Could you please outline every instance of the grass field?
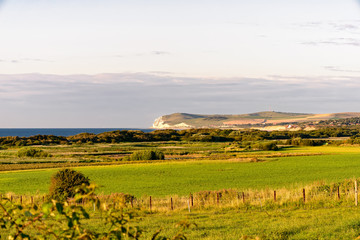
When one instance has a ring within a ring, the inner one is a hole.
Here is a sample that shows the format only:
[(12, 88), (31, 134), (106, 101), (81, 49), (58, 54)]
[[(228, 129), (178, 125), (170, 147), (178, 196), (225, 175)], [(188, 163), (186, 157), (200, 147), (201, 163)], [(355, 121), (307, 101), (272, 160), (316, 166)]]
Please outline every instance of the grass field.
[[(140, 143), (134, 144), (128, 143), (115, 145), (48, 146), (41, 148), (51, 153), (54, 157), (44, 160), (53, 162), (66, 161), (92, 160), (100, 163), (115, 159), (135, 150), (158, 147), (167, 152), (167, 160), (144, 163), (135, 163), (116, 161), (120, 165), (75, 167), (100, 186), (98, 192), (106, 194), (118, 192), (130, 193), (146, 203), (143, 207), (138, 209), (139, 220), (136, 224), (144, 230), (144, 239), (150, 239), (158, 229), (162, 229), (162, 236), (174, 236), (178, 230), (175, 226), (178, 222), (185, 220), (191, 223), (196, 223), (198, 227), (185, 230), (187, 239), (354, 239), (360, 235), (360, 208), (354, 206), (354, 192), (347, 192), (342, 184), (341, 201), (333, 193), (329, 194), (325, 190), (325, 195), (311, 196), (311, 187), (320, 185), (312, 184), (317, 181), (332, 182), (339, 182), (345, 179), (360, 178), (360, 147), (350, 146), (291, 147), (276, 151), (252, 151), (248, 152), (234, 149), (226, 143)], [(15, 171), (0, 171), (0, 193), (10, 192), (30, 195), (47, 193), (51, 177), (58, 169), (52, 168)], [(230, 203), (226, 203), (225, 196), (220, 205), (215, 203), (202, 206), (197, 198), (196, 207), (189, 213), (186, 204), (171, 211), (169, 205), (169, 196), (174, 196), (175, 203), (182, 196), (205, 190), (217, 190), (230, 188), (253, 193), (253, 198), (246, 203), (235, 199)], [(32, 159), (20, 159), (15, 156), (17, 148), (0, 151), (0, 161), (13, 162), (30, 161)], [(271, 197), (266, 199), (255, 193), (262, 189), (279, 190), (276, 205), (272, 199), (272, 191), (268, 191)], [(154, 204), (154, 211), (150, 213), (146, 196), (153, 196), (156, 201), (165, 201), (165, 207)], [(103, 227), (98, 224), (99, 217), (97, 217), (85, 223), (95, 229)], [(309, 199), (303, 204), (301, 191), (305, 186)], [(289, 201), (285, 199), (285, 194), (290, 195)], [(283, 188), (294, 189), (286, 192)], [(39, 164), (36, 158), (34, 164)], [(349, 185), (352, 191), (354, 187)]]
[(189, 239), (203, 239), (207, 240), (214, 239), (257, 239), (291, 239), (306, 240), (319, 239), (354, 239), (360, 235), (360, 210), (357, 208), (345, 208), (323, 209), (301, 209), (288, 211), (286, 210), (275, 210), (266, 212), (262, 211), (249, 211), (229, 209), (215, 210), (211, 210), (194, 213), (177, 214), (160, 214), (148, 215), (138, 224), (146, 230), (144, 234), (148, 239), (155, 229), (163, 229), (163, 235), (169, 235), (174, 234), (177, 230), (175, 226), (178, 222), (185, 220), (197, 224), (198, 228), (191, 228), (185, 231), (186, 235)]
[[(287, 149), (282, 153), (322, 153), (326, 155), (266, 158), (262, 161), (254, 162), (245, 162), (234, 160), (207, 160), (167, 161), (159, 163), (139, 163), (114, 166), (79, 167), (78, 170), (82, 172), (101, 187), (99, 191), (107, 194), (115, 192), (126, 192), (136, 196), (149, 195), (157, 197), (176, 195), (186, 195), (190, 193), (205, 190), (215, 190), (233, 188), (241, 190), (247, 189), (282, 188), (298, 187), (316, 181), (334, 182), (360, 176), (360, 148), (354, 147), (325, 147), (314, 147)], [(0, 172), (0, 192), (13, 192), (17, 194), (24, 194), (47, 193), (49, 184), (49, 179), (56, 169), (41, 170)]]

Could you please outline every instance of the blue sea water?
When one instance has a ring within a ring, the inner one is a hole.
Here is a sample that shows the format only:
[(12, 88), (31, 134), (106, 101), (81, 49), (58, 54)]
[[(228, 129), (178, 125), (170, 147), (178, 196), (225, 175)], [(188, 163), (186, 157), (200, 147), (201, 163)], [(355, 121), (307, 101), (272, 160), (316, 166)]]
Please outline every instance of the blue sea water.
[(144, 132), (150, 132), (154, 130), (155, 129), (144, 129), (124, 128), (0, 128), (0, 137), (13, 136), (23, 137), (27, 137), (37, 135), (46, 135), (65, 136), (70, 136), (75, 135), (81, 133), (92, 133), (97, 134), (105, 132), (113, 131), (118, 130), (140, 130)]

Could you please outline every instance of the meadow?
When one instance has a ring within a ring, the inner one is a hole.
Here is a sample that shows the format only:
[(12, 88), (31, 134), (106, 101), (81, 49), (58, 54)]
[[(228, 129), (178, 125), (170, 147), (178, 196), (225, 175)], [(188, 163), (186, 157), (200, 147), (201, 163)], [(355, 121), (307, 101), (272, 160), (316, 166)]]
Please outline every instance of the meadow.
[[(236, 189), (240, 190), (253, 189), (270, 189), (299, 187), (317, 181), (334, 182), (359, 176), (360, 167), (360, 148), (354, 147), (343, 147), (324, 146), (320, 147), (289, 148), (275, 153), (265, 152), (257, 153), (257, 160), (251, 161), (255, 153), (243, 154), (242, 158), (234, 158), (219, 160), (191, 159), (156, 161), (152, 163), (118, 163), (121, 165), (101, 166), (93, 166), (77, 167), (76, 169), (83, 173), (100, 186), (99, 192), (106, 194), (118, 192), (130, 193), (138, 197), (145, 195), (160, 197), (174, 195), (183, 196), (193, 192), (205, 190)], [(14, 171), (0, 172), (0, 193), (13, 192), (17, 194), (24, 194), (47, 193), (49, 185), (49, 179), (56, 169), (42, 169), (40, 170)], [(305, 155), (292, 156), (291, 154), (301, 154)], [(279, 153), (287, 157), (280, 157)]]
[(197, 228), (193, 227), (184, 231), (189, 240), (190, 239), (265, 239), (305, 239), (309, 240), (316, 239), (354, 239), (360, 235), (360, 212), (358, 208), (352, 207), (340, 207), (329, 209), (312, 209), (270, 210), (270, 211), (234, 209), (216, 209), (192, 213), (154, 214), (143, 218), (138, 224), (145, 229), (145, 236), (149, 238), (153, 229), (163, 229), (163, 234), (168, 235), (174, 234), (177, 230), (175, 226), (179, 221), (186, 220), (197, 224)]
[[(134, 224), (144, 229), (143, 237), (149, 239), (156, 230), (161, 229), (163, 234), (171, 237), (179, 230), (174, 226), (179, 222), (184, 221), (197, 224), (183, 231), (189, 239), (354, 239), (360, 235), (360, 212), (358, 207), (354, 206), (353, 180), (360, 176), (360, 147), (343, 145), (339, 146), (327, 145), (315, 147), (302, 147), (284, 146), (277, 151), (262, 151), (256, 150), (246, 151), (235, 144), (220, 143), (152, 142), (147, 143), (95, 144), (36, 146), (51, 155), (51, 157), (34, 159), (15, 155), (21, 147), (13, 147), (0, 150), (0, 193), (10, 195), (26, 195), (23, 200), (29, 202), (29, 196), (38, 196), (39, 201), (48, 191), (51, 177), (59, 168), (68, 164), (88, 177), (99, 186), (97, 193), (105, 199), (113, 193), (128, 193), (135, 196), (134, 209), (139, 216)], [(130, 161), (125, 157), (135, 151), (155, 148), (165, 152), (166, 160), (138, 161)], [(93, 228), (100, 228), (96, 219), (85, 223)], [(194, 194), (194, 206), (188, 211), (190, 193)], [(302, 199), (302, 188), (306, 189), (307, 197), (306, 203)], [(340, 186), (341, 199), (336, 198), (336, 186)], [(149, 196), (153, 197), (153, 209), (149, 210)], [(277, 191), (276, 204), (273, 198), (273, 190)], [(170, 197), (174, 202), (174, 210), (170, 205)], [(207, 202), (200, 201), (206, 194)], [(217, 204), (216, 196), (222, 195)], [(241, 197), (241, 193), (245, 193), (245, 201)], [(19, 166), (26, 170), (16, 170)]]

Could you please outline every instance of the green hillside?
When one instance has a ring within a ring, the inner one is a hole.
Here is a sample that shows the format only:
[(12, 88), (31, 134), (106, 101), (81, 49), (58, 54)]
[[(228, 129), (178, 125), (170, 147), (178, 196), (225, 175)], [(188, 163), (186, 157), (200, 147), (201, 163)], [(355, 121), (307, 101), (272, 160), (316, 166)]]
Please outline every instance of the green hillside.
[(180, 113), (176, 113), (162, 116), (155, 120), (153, 127), (161, 129), (162, 128), (234, 128), (253, 127), (276, 126), (290, 124), (307, 123), (305, 122), (314, 123), (319, 121), (335, 119), (343, 119), (355, 117), (360, 117), (360, 113), (355, 112), (343, 113), (313, 114), (268, 111), (267, 111), (253, 113), (233, 115), (227, 114), (223, 115), (219, 114), (211, 115), (198, 114)]

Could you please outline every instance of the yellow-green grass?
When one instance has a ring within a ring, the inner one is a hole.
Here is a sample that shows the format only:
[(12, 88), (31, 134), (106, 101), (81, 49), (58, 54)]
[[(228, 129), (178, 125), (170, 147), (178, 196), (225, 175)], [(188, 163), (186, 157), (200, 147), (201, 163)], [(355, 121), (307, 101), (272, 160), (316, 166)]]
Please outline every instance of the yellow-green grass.
[(360, 235), (360, 209), (355, 207), (336, 207), (338, 208), (322, 209), (272, 210), (266, 212), (259, 210), (255, 211), (250, 209), (250, 211), (233, 209), (209, 210), (190, 213), (173, 213), (153, 214), (145, 216), (139, 223), (140, 227), (144, 228), (144, 239), (150, 238), (153, 232), (157, 229), (161, 229), (164, 236), (174, 235), (178, 229), (175, 227), (178, 222), (184, 220), (198, 224), (198, 227), (185, 230), (186, 236), (190, 239), (200, 239), (204, 240), (221, 239), (305, 239), (309, 240), (314, 239), (354, 239)]
[[(329, 182), (333, 182), (360, 176), (360, 148), (352, 147), (307, 147), (296, 149), (289, 149), (284, 152), (300, 152), (325, 153), (329, 155), (306, 156), (271, 158), (261, 162), (240, 162), (228, 160), (211, 160), (154, 163), (150, 164), (137, 164), (114, 166), (82, 167), (77, 168), (93, 181), (101, 186), (98, 192), (107, 194), (115, 192), (124, 192), (132, 194), (138, 197), (145, 195), (149, 195), (157, 197), (176, 195), (182, 196), (194, 192), (205, 190), (215, 190), (227, 188), (233, 188), (241, 190), (252, 189), (270, 189), (298, 187), (315, 181), (322, 180)], [(17, 194), (24, 194), (47, 193), (51, 175), (57, 171), (56, 169), (9, 172), (0, 172), (0, 192), (13, 192)]]
[(285, 148), (279, 152), (287, 153), (287, 152), (291, 153), (298, 152), (317, 153), (330, 154), (360, 154), (360, 146), (354, 145), (341, 146), (337, 146), (325, 145), (326, 146), (321, 146), (313, 147), (309, 146), (299, 147), (295, 147)]

